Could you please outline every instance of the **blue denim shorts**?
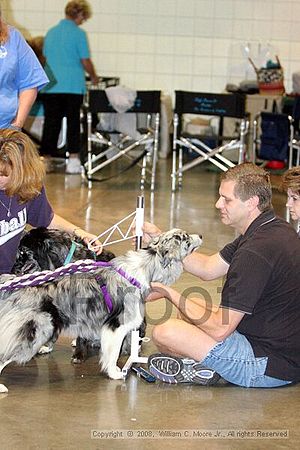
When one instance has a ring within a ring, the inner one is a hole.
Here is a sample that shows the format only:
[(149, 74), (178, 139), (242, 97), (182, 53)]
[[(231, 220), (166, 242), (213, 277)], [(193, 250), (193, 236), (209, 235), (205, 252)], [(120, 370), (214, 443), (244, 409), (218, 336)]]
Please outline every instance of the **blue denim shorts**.
[(267, 366), (268, 357), (255, 357), (251, 344), (243, 335), (236, 331), (223, 341), (216, 344), (202, 361), (202, 364), (209, 368), (214, 370), (223, 378), (229, 382), (243, 387), (264, 388), (269, 388), (278, 387), (290, 384), (292, 381), (281, 380), (265, 375), (265, 371)]

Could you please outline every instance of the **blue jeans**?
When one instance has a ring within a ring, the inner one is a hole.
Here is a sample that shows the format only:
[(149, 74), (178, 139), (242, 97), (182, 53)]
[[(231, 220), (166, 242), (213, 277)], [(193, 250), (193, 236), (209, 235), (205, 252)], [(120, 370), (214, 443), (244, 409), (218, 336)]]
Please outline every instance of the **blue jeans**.
[(281, 380), (265, 375), (268, 357), (255, 357), (251, 344), (243, 335), (236, 331), (223, 341), (216, 344), (202, 361), (202, 364), (209, 368), (214, 370), (224, 379), (234, 384), (245, 387), (264, 388), (269, 388), (282, 386), (290, 384), (292, 381)]

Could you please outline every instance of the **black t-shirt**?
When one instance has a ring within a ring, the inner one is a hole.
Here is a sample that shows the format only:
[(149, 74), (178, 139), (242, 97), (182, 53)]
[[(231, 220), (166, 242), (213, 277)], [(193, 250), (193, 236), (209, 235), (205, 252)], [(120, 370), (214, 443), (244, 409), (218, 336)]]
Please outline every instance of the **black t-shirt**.
[(234, 241), (223, 248), (220, 253), (221, 257), (230, 265), (222, 293), (221, 306), (240, 311), (246, 313), (236, 330), (244, 335), (250, 342), (256, 357), (268, 356), (266, 375), (285, 380), (294, 381), (300, 381), (300, 241), (295, 230), (285, 221), (274, 216), (274, 211), (268, 211), (263, 213), (250, 225), (245, 234), (240, 236)]

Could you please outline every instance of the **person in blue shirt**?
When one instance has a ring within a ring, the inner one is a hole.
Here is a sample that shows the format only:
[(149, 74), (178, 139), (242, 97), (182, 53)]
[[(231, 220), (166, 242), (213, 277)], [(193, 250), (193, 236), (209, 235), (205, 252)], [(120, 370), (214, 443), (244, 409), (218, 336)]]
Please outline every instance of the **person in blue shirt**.
[(45, 69), (50, 79), (50, 83), (43, 92), (43, 99), (45, 118), (40, 153), (48, 163), (45, 167), (51, 168), (51, 156), (56, 150), (63, 117), (67, 117), (67, 149), (70, 156), (67, 162), (66, 172), (74, 174), (81, 173), (81, 165), (79, 156), (80, 150), (80, 110), (86, 90), (85, 71), (89, 75), (93, 84), (97, 84), (98, 80), (90, 55), (86, 32), (78, 27), (91, 16), (91, 10), (89, 4), (84, 0), (68, 2), (65, 8), (65, 18), (47, 32), (44, 41), (43, 53), (46, 59)]
[(36, 56), (19, 31), (4, 22), (0, 11), (0, 110), (0, 129), (9, 128), (21, 129), (36, 98), (38, 91), (48, 83), (48, 79), (43, 69)]

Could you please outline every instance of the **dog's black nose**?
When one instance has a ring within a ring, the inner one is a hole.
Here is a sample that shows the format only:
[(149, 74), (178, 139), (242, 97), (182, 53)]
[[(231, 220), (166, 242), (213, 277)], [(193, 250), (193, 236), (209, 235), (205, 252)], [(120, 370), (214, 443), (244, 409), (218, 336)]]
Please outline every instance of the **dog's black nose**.
[(198, 235), (201, 240), (202, 240), (202, 235), (200, 234)]

